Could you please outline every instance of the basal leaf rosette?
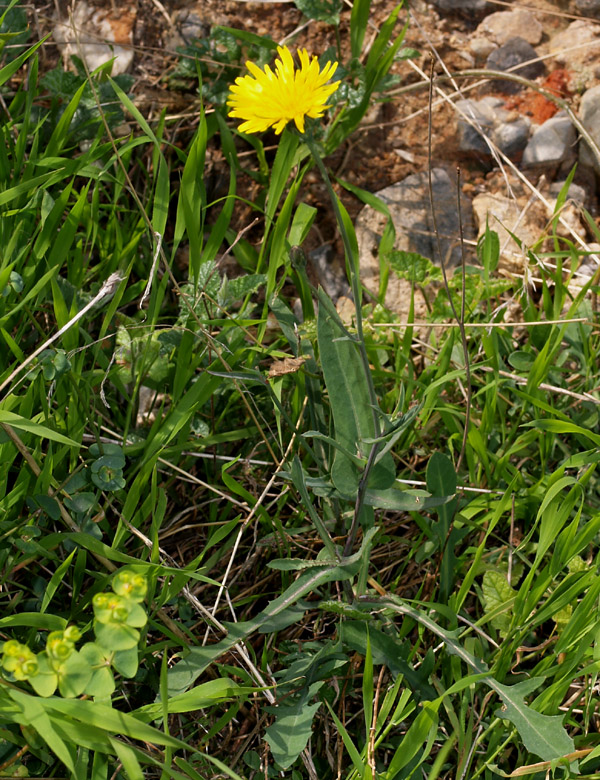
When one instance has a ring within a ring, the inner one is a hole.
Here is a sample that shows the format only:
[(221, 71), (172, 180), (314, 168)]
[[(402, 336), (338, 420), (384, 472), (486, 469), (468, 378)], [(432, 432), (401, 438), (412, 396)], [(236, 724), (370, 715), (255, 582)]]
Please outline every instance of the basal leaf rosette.
[(322, 70), (316, 57), (310, 58), (305, 48), (297, 51), (300, 67), (296, 68), (291, 52), (286, 46), (279, 46), (277, 50), (280, 58), (275, 61), (275, 72), (267, 65), (263, 71), (252, 61), (245, 62), (250, 74), (238, 78), (231, 87), (228, 102), (229, 116), (244, 120), (239, 127), (241, 133), (260, 133), (272, 128), (278, 136), (290, 121), (294, 121), (299, 133), (305, 133), (305, 117), (320, 118), (328, 107), (327, 100), (338, 89), (340, 82), (327, 83), (336, 71), (338, 63), (327, 62)]

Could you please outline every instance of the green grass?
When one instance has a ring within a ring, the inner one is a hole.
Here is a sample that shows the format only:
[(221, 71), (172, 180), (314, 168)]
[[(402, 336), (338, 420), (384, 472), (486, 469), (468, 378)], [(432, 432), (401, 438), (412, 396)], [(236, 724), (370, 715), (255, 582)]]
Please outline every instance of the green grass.
[[(0, 677), (0, 774), (74, 779), (258, 777), (470, 780), (508, 775), (600, 778), (597, 711), (600, 497), (596, 466), (599, 459), (597, 279), (575, 293), (568, 284), (580, 258), (566, 240), (554, 235), (552, 251), (529, 256), (539, 282), (535, 291), (496, 276), (497, 238), (491, 230), (479, 244), (479, 263), (449, 282), (456, 305), (465, 300), (471, 386), (470, 417), (460, 469), (466, 413), (464, 345), (442, 288), (432, 308), (430, 344), (415, 348), (413, 334), (378, 303), (362, 306), (362, 344), (354, 326), (343, 326), (326, 295), (311, 291), (300, 253), (316, 214), (302, 199), (311, 158), (300, 138), (285, 131), (272, 157), (259, 137), (240, 138), (221, 110), (203, 114), (185, 145), (173, 146), (164, 116), (151, 126), (128, 95), (129, 83), (101, 72), (71, 81), (67, 98), (58, 93), (68, 76), (40, 77), (35, 44), (15, 60), (6, 49), (0, 73), (4, 103), (0, 149), (0, 639), (16, 640), (43, 658), (49, 634), (76, 624), (89, 644), (106, 636), (101, 662), (90, 649), (58, 673), (63, 685), (55, 693), (18, 677), (6, 662)], [(325, 156), (355, 130), (371, 101), (384, 89), (402, 36), (393, 16), (363, 61), (364, 99), (334, 108), (335, 119), (316, 141)], [(122, 619), (99, 612), (97, 595), (109, 591), (122, 567), (144, 576), (149, 595)], [(440, 273), (424, 258), (400, 256), (382, 242), (382, 264), (421, 285)], [(238, 179), (249, 173), (258, 184), (252, 240), (237, 221)], [(230, 171), (225, 194), (213, 197), (203, 174), (207, 150), (220, 149)], [(370, 5), (354, 2), (348, 52), (361, 54)], [(526, 324), (505, 324), (500, 306), (512, 296), (521, 304)], [(84, 680), (93, 663), (116, 680), (115, 693)], [(229, 250), (242, 274), (227, 280), (220, 266)], [(343, 61), (350, 94), (359, 63)], [(258, 42), (239, 31), (239, 57)], [(136, 129), (130, 136), (115, 135), (123, 115)], [(293, 298), (300, 297), (305, 320), (298, 321)], [(288, 373), (278, 361), (297, 359)], [(350, 244), (354, 231), (344, 211)]]

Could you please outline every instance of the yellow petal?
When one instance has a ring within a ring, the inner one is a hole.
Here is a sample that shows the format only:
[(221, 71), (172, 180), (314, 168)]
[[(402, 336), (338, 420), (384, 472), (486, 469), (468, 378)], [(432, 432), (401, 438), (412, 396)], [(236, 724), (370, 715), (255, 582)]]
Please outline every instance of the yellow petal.
[(241, 132), (262, 132), (272, 127), (276, 134), (280, 134), (289, 121), (293, 121), (300, 132), (305, 133), (305, 117), (319, 118), (329, 106), (325, 103), (341, 82), (327, 83), (337, 68), (337, 63), (328, 62), (321, 71), (316, 56), (310, 58), (306, 49), (300, 49), (297, 54), (301, 66), (296, 70), (291, 52), (286, 46), (279, 46), (277, 50), (279, 56), (273, 70), (267, 65), (264, 70), (249, 60), (246, 65), (251, 75), (236, 78), (235, 84), (231, 86), (227, 102), (230, 116), (244, 120), (239, 127)]

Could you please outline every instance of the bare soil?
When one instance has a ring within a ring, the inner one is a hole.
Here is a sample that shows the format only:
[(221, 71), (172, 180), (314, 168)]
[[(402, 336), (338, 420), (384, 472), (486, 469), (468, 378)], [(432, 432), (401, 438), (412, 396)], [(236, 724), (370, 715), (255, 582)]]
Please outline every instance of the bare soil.
[[(326, 161), (333, 174), (373, 193), (431, 165), (459, 169), (465, 192), (483, 189), (490, 174), (490, 159), (464, 158), (458, 151), (455, 112), (451, 104), (434, 94), (431, 123), (432, 131), (431, 160), (428, 154), (428, 90), (426, 79), (432, 65), (436, 75), (455, 74), (455, 85), (467, 96), (476, 97), (489, 91), (489, 86), (473, 87), (480, 79), (463, 76), (475, 63), (467, 45), (481, 19), (468, 14), (443, 14), (423, 0), (411, 0), (401, 12), (396, 30), (408, 25), (403, 45), (421, 52), (417, 59), (396, 61), (392, 71), (400, 80), (384, 101), (375, 103), (359, 130)], [(166, 112), (167, 139), (174, 145), (185, 146), (197, 126), (199, 107), (197, 85), (190, 84), (188, 90), (171, 88), (169, 76), (177, 66), (179, 56), (173, 48), (184, 17), (191, 14), (208, 29), (215, 25), (234, 27), (318, 53), (336, 43), (336, 33), (330, 24), (307, 20), (292, 2), (245, 2), (238, 0), (123, 0), (117, 5), (115, 0), (86, 0), (119, 20), (125, 12), (133, 21), (132, 37), (135, 53), (132, 70), (135, 80), (131, 94), (150, 122)], [(549, 38), (579, 16), (574, 0), (529, 0), (525, 3), (496, 1), (497, 10), (527, 8), (535, 11), (545, 30), (537, 51), (544, 55)], [(318, 218), (308, 241), (308, 250), (333, 240), (337, 232), (329, 202), (318, 176), (312, 173), (306, 177), (302, 199), (318, 208)], [(507, 99), (507, 107), (538, 119), (555, 109), (534, 92)], [(208, 155), (206, 176), (215, 198), (224, 193), (228, 178), (226, 167), (217, 147)], [(34, 24), (41, 35), (51, 30), (62, 2), (34, 2)], [(396, 5), (396, 0), (374, 0), (366, 40), (371, 42)], [(576, 105), (577, 97), (570, 92), (564, 77), (550, 62), (545, 85)], [(345, 3), (337, 36), (343, 59), (349, 52), (350, 2)], [(257, 187), (250, 175), (239, 179), (240, 195), (253, 199)], [(43, 67), (51, 68), (59, 59), (57, 48), (49, 44), (44, 51)], [(345, 191), (342, 196), (352, 218), (357, 215), (363, 204)], [(237, 212), (238, 228), (244, 228), (253, 220), (250, 210), (242, 207)], [(239, 151), (244, 164), (252, 167), (252, 153), (240, 141)], [(276, 137), (262, 139), (275, 149)], [(450, 82), (444, 82), (444, 91), (451, 93)]]

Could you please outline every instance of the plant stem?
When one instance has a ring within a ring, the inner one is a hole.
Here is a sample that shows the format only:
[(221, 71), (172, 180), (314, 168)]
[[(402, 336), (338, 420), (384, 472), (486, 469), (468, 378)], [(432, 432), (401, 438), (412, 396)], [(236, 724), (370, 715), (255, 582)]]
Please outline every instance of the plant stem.
[[(365, 344), (362, 323), (362, 290), (359, 275), (359, 261), (352, 246), (340, 208), (337, 196), (334, 190), (328, 173), (319, 153), (313, 138), (307, 134), (302, 136), (319, 170), (331, 200), (338, 225), (343, 242), (349, 270), (350, 282), (355, 305), (357, 337), (356, 341), (367, 382), (374, 428), (374, 438), (378, 440), (381, 435), (380, 421), (378, 413), (379, 407), (371, 373), (368, 356)], [(369, 456), (358, 487), (353, 519), (344, 550), (344, 556), (350, 555), (358, 528), (358, 520), (364, 501), (370, 471), (375, 464), (379, 443), (375, 442), (371, 448)]]

